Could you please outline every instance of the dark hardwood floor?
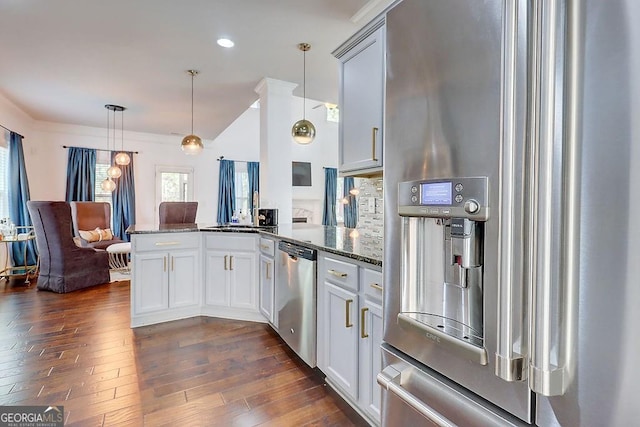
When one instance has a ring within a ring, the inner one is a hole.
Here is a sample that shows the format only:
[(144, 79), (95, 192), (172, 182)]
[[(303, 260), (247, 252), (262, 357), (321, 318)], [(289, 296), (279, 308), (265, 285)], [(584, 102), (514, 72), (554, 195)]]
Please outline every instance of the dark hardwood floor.
[(364, 425), (322, 381), (318, 374), (299, 359), (267, 325), (255, 323), (202, 317), (130, 329), (129, 281), (116, 282), (66, 294), (58, 294), (35, 290), (35, 282), (26, 287), (22, 282), (0, 283), (0, 405), (64, 405), (66, 426), (249, 426), (260, 425), (283, 426), (339, 426)]

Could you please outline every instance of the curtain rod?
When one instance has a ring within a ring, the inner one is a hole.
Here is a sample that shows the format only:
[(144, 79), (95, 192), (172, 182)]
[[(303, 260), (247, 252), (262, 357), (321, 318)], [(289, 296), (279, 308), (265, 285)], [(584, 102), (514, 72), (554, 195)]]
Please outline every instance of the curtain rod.
[[(94, 150), (99, 151), (106, 151), (111, 152), (115, 151), (116, 152), (121, 151), (125, 151), (127, 150), (111, 150), (97, 149), (97, 148)], [(63, 145), (62, 148), (82, 148), (86, 149), (89, 147), (76, 147)], [(139, 152), (137, 151), (127, 151), (129, 152), (135, 154), (139, 154)]]
[(0, 127), (1, 127), (6, 130), (10, 132), (16, 133), (17, 134), (21, 137), (24, 138), (24, 136), (15, 132), (1, 124), (0, 123)]
[[(241, 162), (248, 163), (251, 161), (236, 160), (232, 160), (235, 162)], [(225, 156), (221, 156), (217, 159), (215, 160), (219, 161), (225, 159), (225, 158), (223, 157)], [(226, 159), (226, 160), (230, 160), (228, 159)]]

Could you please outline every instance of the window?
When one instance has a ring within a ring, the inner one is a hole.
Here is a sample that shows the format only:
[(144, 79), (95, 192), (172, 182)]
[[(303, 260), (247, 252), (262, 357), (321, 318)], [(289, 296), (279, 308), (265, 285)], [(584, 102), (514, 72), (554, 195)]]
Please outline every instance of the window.
[(194, 174), (193, 169), (188, 167), (168, 166), (156, 165), (156, 210), (160, 203), (166, 201), (170, 202), (177, 201), (193, 201), (194, 185)]
[(336, 220), (338, 225), (345, 223), (344, 222), (344, 208), (343, 199), (344, 179), (339, 177), (337, 180), (337, 189), (336, 193), (337, 197), (336, 206)]
[(234, 175), (235, 184), (236, 210), (240, 213), (250, 214), (249, 209), (249, 179), (247, 166), (247, 162), (235, 162), (235, 177)]
[(99, 202), (106, 202), (110, 204), (112, 203), (112, 193), (104, 190), (101, 188), (101, 184), (107, 177), (107, 170), (111, 165), (111, 153), (107, 151), (97, 150), (96, 153), (96, 169), (95, 196), (94, 201)]
[(178, 202), (184, 202), (188, 201), (189, 177), (189, 173), (173, 172), (161, 172), (160, 176), (162, 192), (161, 201)]
[(0, 218), (5, 218), (9, 217), (8, 182), (8, 164), (9, 158), (8, 147), (9, 133), (4, 131), (2, 140), (0, 140), (0, 214)]
[(326, 120), (329, 122), (333, 122), (338, 123), (339, 121), (339, 109), (338, 105), (328, 104), (326, 110)]

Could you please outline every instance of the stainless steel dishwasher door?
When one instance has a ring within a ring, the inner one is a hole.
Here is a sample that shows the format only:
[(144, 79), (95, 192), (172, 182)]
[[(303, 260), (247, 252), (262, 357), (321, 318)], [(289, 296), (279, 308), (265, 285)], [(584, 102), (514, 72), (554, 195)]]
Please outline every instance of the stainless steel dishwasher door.
[(275, 294), (278, 325), (278, 332), (285, 342), (311, 367), (316, 367), (316, 304), (317, 300), (316, 281), (316, 263), (317, 251), (285, 242), (280, 242), (278, 247), (276, 271), (276, 285)]

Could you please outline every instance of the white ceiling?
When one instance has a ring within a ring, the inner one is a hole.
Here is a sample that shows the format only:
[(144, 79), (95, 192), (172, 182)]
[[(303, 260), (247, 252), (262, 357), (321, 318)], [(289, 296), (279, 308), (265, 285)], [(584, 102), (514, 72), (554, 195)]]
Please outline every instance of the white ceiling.
[[(100, 127), (107, 127), (107, 104), (125, 105), (124, 130), (165, 134), (189, 134), (191, 125), (191, 78), (185, 70), (194, 69), (201, 71), (194, 81), (194, 132), (206, 140), (215, 138), (259, 97), (253, 89), (264, 76), (300, 84), (293, 95), (302, 96), (303, 53), (297, 49), (298, 42), (308, 42), (313, 46), (307, 54), (306, 97), (337, 104), (338, 64), (331, 52), (390, 3), (390, 0), (0, 0), (0, 93), (36, 120)], [(227, 37), (235, 41), (235, 47), (226, 50), (215, 43), (219, 37)]]

